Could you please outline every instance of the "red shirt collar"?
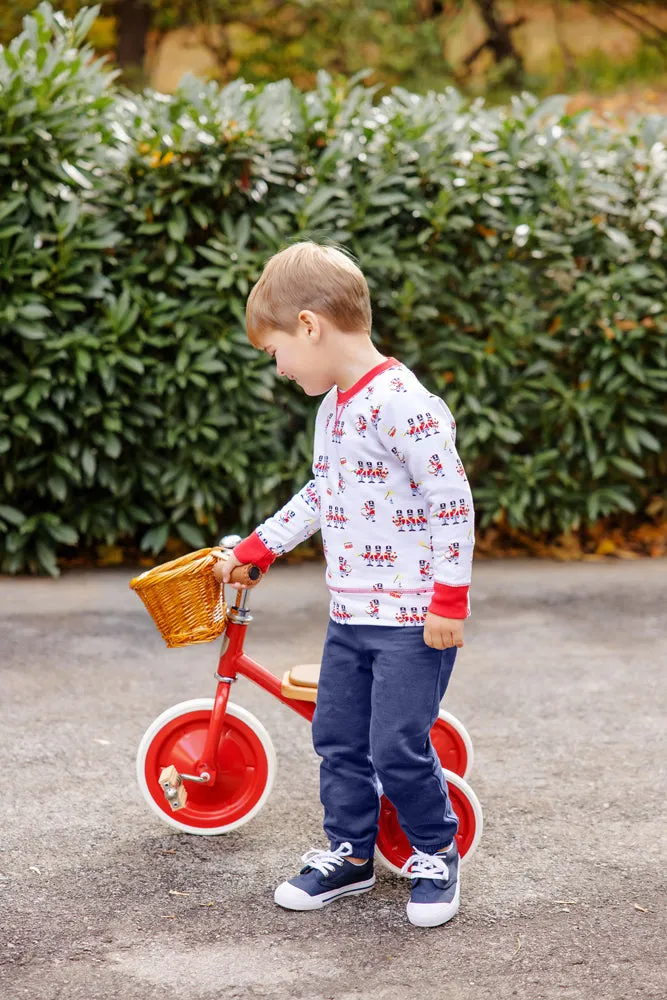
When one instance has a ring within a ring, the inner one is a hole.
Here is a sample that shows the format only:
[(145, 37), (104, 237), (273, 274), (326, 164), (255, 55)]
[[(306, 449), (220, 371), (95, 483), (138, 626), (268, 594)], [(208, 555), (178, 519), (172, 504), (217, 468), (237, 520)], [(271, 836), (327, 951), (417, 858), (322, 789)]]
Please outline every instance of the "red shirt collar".
[(337, 404), (340, 405), (346, 403), (378, 375), (390, 368), (397, 366), (401, 364), (397, 359), (390, 357), (370, 370), (364, 375), (351, 387), (345, 391), (338, 389), (337, 396)]

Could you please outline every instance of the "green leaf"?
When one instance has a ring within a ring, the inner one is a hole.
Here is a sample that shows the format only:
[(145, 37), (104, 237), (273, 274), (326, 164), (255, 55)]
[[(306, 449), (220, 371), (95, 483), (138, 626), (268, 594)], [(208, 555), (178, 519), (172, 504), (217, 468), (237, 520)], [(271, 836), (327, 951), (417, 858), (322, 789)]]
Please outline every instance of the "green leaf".
[(370, 198), (372, 206), (390, 206), (403, 204), (408, 200), (409, 196), (407, 192), (403, 191), (388, 192), (371, 193)]
[(644, 428), (640, 427), (636, 429), (636, 436), (644, 447), (652, 451), (659, 453), (663, 450), (663, 446), (654, 435)]
[(194, 204), (190, 206), (190, 213), (200, 227), (207, 230), (211, 221), (212, 221), (207, 212), (200, 206)]
[(53, 455), (53, 462), (60, 470), (68, 475), (73, 479), (78, 481), (78, 473), (71, 460), (67, 456), (60, 454)]
[(85, 448), (82, 453), (81, 461), (82, 467), (87, 476), (90, 478), (94, 477), (97, 466), (96, 458), (93, 452), (90, 448)]
[(494, 428), (494, 434), (500, 439), (509, 443), (518, 443), (522, 438), (521, 432), (503, 425), (499, 425)]
[(230, 262), (227, 256), (224, 255), (218, 251), (207, 246), (202, 246), (197, 248), (197, 252), (199, 253), (212, 263), (226, 269), (230, 266)]
[(75, 529), (65, 524), (60, 523), (53, 525), (48, 525), (47, 531), (55, 541), (70, 546), (76, 546), (79, 536)]
[(642, 450), (638, 437), (637, 428), (626, 425), (623, 428), (623, 437), (629, 449), (636, 455), (640, 455)]
[(612, 455), (609, 460), (616, 468), (634, 478), (645, 478), (645, 471), (642, 467), (628, 459), (620, 456)]
[(208, 358), (204, 358), (196, 361), (193, 367), (198, 371), (209, 373), (221, 373), (226, 371), (227, 369), (226, 365), (217, 359)]
[(611, 241), (620, 247), (625, 250), (634, 250), (634, 245), (627, 235), (627, 234), (616, 228), (608, 226), (605, 231)]
[(9, 69), (13, 71), (18, 71), (19, 67), (18, 61), (11, 51), (6, 47), (2, 50), (2, 54), (5, 62)]
[(13, 326), (15, 331), (21, 335), (24, 339), (36, 341), (46, 339), (47, 335), (47, 331), (42, 327), (37, 325), (33, 326), (17, 321)]
[(41, 218), (46, 217), (49, 212), (49, 203), (42, 192), (38, 187), (34, 186), (28, 189), (28, 197), (33, 211)]
[(641, 367), (635, 359), (628, 355), (622, 355), (620, 359), (620, 364), (628, 373), (641, 382), (645, 382), (646, 378), (644, 372)]
[(52, 495), (61, 502), (63, 502), (67, 495), (67, 485), (62, 475), (55, 473), (48, 478), (47, 483)]
[(116, 460), (120, 455), (122, 450), (122, 446), (120, 438), (112, 434), (106, 436), (105, 445), (105, 451), (108, 456)]
[(302, 212), (304, 219), (312, 221), (323, 208), (333, 199), (342, 194), (339, 190), (322, 185), (306, 203), (303, 208)]
[(3, 393), (3, 398), (5, 402), (11, 402), (23, 395), (25, 393), (27, 386), (21, 383), (15, 383), (15, 384), (6, 389)]
[(0, 204), (0, 220), (1, 220), (9, 216), (26, 202), (24, 194), (1, 203)]
[(616, 493), (614, 498), (616, 506), (629, 512), (633, 514), (636, 510), (636, 505), (632, 501), (632, 500), (623, 494)]
[(43, 269), (38, 269), (32, 273), (31, 278), (31, 286), (33, 289), (38, 287), (46, 281), (50, 276), (50, 271)]
[(205, 548), (207, 544), (204, 535), (198, 527), (188, 523), (180, 523), (176, 525), (176, 531), (181, 538), (195, 549)]
[(125, 354), (120, 357), (121, 363), (127, 368), (138, 374), (144, 374), (145, 370), (145, 367), (142, 361), (138, 358), (130, 355)]
[(57, 564), (55, 553), (53, 548), (42, 539), (38, 539), (35, 546), (39, 567), (53, 577), (59, 576), (59, 570)]
[(186, 214), (183, 208), (179, 206), (175, 210), (167, 225), (167, 229), (170, 237), (174, 242), (180, 243), (184, 241), (188, 226), (188, 222)]
[(21, 305), (18, 310), (21, 315), (28, 319), (35, 320), (45, 318), (52, 315), (50, 310), (42, 304), (33, 302)]
[(77, 13), (72, 23), (73, 29), (77, 43), (79, 44), (86, 38), (100, 12), (100, 4), (87, 7)]
[(15, 525), (19, 525), (25, 520), (25, 516), (22, 512), (15, 508), (4, 504), (0, 504), (0, 518)]
[(154, 527), (145, 533), (141, 540), (140, 547), (142, 551), (150, 550), (155, 554), (161, 552), (165, 545), (169, 536), (169, 525), (165, 523)]

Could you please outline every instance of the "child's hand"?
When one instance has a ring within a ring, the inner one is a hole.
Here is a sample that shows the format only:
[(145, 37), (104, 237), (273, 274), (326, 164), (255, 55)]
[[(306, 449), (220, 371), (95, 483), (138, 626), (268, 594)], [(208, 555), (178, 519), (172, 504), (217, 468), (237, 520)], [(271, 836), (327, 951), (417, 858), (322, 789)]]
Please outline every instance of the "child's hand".
[(464, 620), (446, 618), (427, 612), (424, 628), (424, 640), (426, 644), (436, 649), (444, 649), (455, 646), (460, 647), (464, 646), (463, 631)]
[(238, 590), (243, 590), (248, 589), (244, 584), (234, 583), (230, 583), (230, 578), (231, 574), (235, 568), (244, 564), (235, 557), (231, 551), (221, 551), (215, 553), (217, 561), (213, 568), (213, 572), (217, 581)]

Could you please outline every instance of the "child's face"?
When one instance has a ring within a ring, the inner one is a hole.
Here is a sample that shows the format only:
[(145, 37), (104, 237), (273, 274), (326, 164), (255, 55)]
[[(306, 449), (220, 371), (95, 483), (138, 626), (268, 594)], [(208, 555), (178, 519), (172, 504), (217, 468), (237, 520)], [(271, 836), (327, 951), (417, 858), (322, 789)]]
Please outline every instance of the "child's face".
[(275, 359), (278, 375), (287, 377), (297, 383), (308, 396), (316, 396), (328, 392), (337, 381), (331, 371), (334, 367), (324, 343), (318, 339), (313, 339), (306, 327), (299, 323), (296, 333), (289, 333), (279, 330), (269, 331), (263, 334), (261, 348)]

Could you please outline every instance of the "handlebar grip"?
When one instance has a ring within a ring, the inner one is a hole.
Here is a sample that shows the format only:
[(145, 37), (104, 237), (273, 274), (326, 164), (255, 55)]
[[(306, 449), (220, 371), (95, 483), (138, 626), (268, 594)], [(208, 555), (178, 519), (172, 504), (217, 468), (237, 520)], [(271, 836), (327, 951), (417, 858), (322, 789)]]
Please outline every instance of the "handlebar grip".
[(261, 581), (263, 574), (259, 567), (252, 564), (248, 564), (234, 568), (230, 576), (230, 582), (241, 584), (249, 588), (256, 586)]

